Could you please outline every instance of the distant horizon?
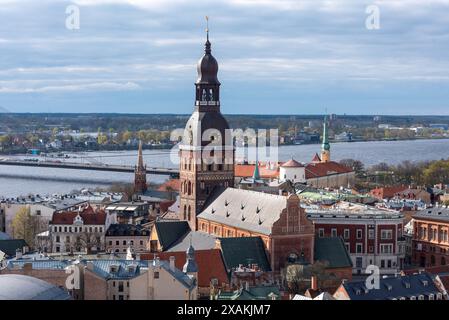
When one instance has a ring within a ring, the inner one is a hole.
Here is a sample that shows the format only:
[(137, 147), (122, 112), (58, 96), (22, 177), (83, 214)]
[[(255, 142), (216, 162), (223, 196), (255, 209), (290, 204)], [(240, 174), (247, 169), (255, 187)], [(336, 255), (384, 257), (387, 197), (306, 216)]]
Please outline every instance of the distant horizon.
[[(359, 114), (337, 113), (309, 113), (297, 114), (255, 113), (228, 113), (222, 112), (223, 115), (228, 116), (278, 116), (282, 117), (301, 116), (319, 116), (323, 117), (327, 115), (345, 116), (354, 117), (360, 116), (363, 117), (398, 117), (396, 118), (405, 117), (440, 117), (449, 118), (449, 114), (445, 115), (441, 114)], [(154, 115), (177, 116), (190, 116), (192, 112), (182, 113), (136, 113), (114, 112), (70, 112), (65, 112), (0, 112), (0, 116), (3, 115), (29, 115), (50, 114), (59, 115), (57, 114), (66, 115)]]

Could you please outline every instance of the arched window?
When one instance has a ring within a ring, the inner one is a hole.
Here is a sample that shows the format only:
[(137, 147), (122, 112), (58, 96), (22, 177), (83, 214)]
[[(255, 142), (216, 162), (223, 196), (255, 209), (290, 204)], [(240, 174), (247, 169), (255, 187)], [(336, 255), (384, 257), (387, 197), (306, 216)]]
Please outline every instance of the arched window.
[(186, 220), (187, 214), (187, 208), (185, 204), (184, 207), (183, 220)]
[(446, 261), (445, 257), (441, 257), (441, 265), (444, 266), (446, 265)]
[(189, 180), (188, 185), (188, 195), (191, 195), (192, 193), (192, 184)]
[(188, 219), (190, 222), (191, 218), (191, 208), (189, 204), (188, 211)]

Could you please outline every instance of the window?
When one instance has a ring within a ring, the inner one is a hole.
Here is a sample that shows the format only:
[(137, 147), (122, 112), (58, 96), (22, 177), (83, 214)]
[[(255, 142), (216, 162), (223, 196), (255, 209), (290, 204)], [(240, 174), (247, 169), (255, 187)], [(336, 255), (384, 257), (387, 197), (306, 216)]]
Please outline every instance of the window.
[(117, 239), (116, 243), (117, 247), (119, 245), (119, 241)]
[(114, 281), (112, 283), (114, 288), (116, 286), (116, 282)]
[(159, 279), (159, 272), (154, 272), (154, 279)]
[(356, 246), (356, 253), (362, 253), (363, 251), (363, 244), (361, 243), (357, 243)]
[(119, 299), (117, 300), (124, 300), (124, 296), (123, 295), (119, 295), (118, 297)]
[(347, 252), (350, 253), (350, 243), (346, 242), (345, 245)]
[(381, 268), (385, 268), (385, 260), (381, 260)]
[(113, 242), (111, 240), (110, 242), (109, 240), (109, 244), (111, 247)]
[(124, 286), (123, 281), (119, 281), (118, 286), (118, 292), (123, 292), (124, 290)]
[(325, 229), (321, 228), (318, 230), (319, 236), (320, 238), (324, 237), (324, 230)]
[(374, 252), (374, 247), (373, 246), (369, 246), (369, 252), (372, 253)]
[(123, 245), (126, 245), (126, 240), (123, 240), (122, 244), (123, 242)]
[(58, 243), (60, 242), (60, 236), (58, 236), (60, 235), (56, 236), (56, 238), (55, 242)]
[(380, 244), (380, 253), (383, 254), (392, 254), (393, 252), (393, 244)]
[(349, 239), (350, 237), (350, 230), (348, 229), (344, 229), (344, 239)]
[(58, 246), (56, 246), (56, 252), (60, 252), (60, 247)]
[(140, 242), (140, 245), (143, 245), (143, 240), (140, 240), (139, 244)]
[(387, 267), (390, 268), (392, 267), (391, 260), (387, 260)]
[(41, 210), (36, 210), (36, 215), (39, 216), (41, 215)]
[(331, 231), (331, 236), (333, 237), (337, 237), (337, 229), (336, 228), (332, 228)]
[(386, 240), (392, 239), (393, 238), (392, 234), (393, 236), (393, 231), (391, 230), (382, 230), (381, 233), (381, 239)]

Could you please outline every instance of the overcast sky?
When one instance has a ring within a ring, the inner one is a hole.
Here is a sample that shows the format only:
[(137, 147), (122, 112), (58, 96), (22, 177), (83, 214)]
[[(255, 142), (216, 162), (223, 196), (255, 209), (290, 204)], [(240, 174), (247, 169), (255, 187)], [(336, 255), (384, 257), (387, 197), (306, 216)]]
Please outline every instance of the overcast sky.
[[(94, 0), (0, 0), (0, 109), (12, 112), (108, 112), (131, 113), (190, 113), (193, 108), (196, 63), (203, 53), (205, 37), (205, 15), (210, 16), (210, 35), (213, 53), (220, 65), (219, 78), (222, 84), (222, 109), (223, 113), (280, 114), (314, 114), (328, 112), (340, 114), (449, 114), (449, 0), (305, 0)], [(80, 11), (80, 30), (66, 29), (66, 6), (76, 4)], [(377, 5), (380, 13), (380, 30), (366, 29), (367, 5)]]

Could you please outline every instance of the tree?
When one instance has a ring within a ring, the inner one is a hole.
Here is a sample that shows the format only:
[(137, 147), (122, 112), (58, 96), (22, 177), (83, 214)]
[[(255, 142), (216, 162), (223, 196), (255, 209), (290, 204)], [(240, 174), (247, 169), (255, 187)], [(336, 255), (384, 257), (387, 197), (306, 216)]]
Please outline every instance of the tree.
[(449, 181), (449, 160), (439, 160), (441, 161), (436, 161), (432, 163), (426, 168), (424, 169), (423, 174), (424, 182), (429, 185), (434, 185), (438, 183), (448, 183)]
[(364, 171), (364, 165), (361, 161), (352, 159), (342, 159), (339, 163), (353, 169), (356, 173), (358, 175)]
[(32, 216), (30, 212), (30, 207), (25, 207), (20, 208), (12, 221), (12, 232), (13, 238), (18, 239), (24, 239), (26, 243), (32, 247), (34, 247), (36, 235), (43, 230), (43, 222), (36, 216)]

